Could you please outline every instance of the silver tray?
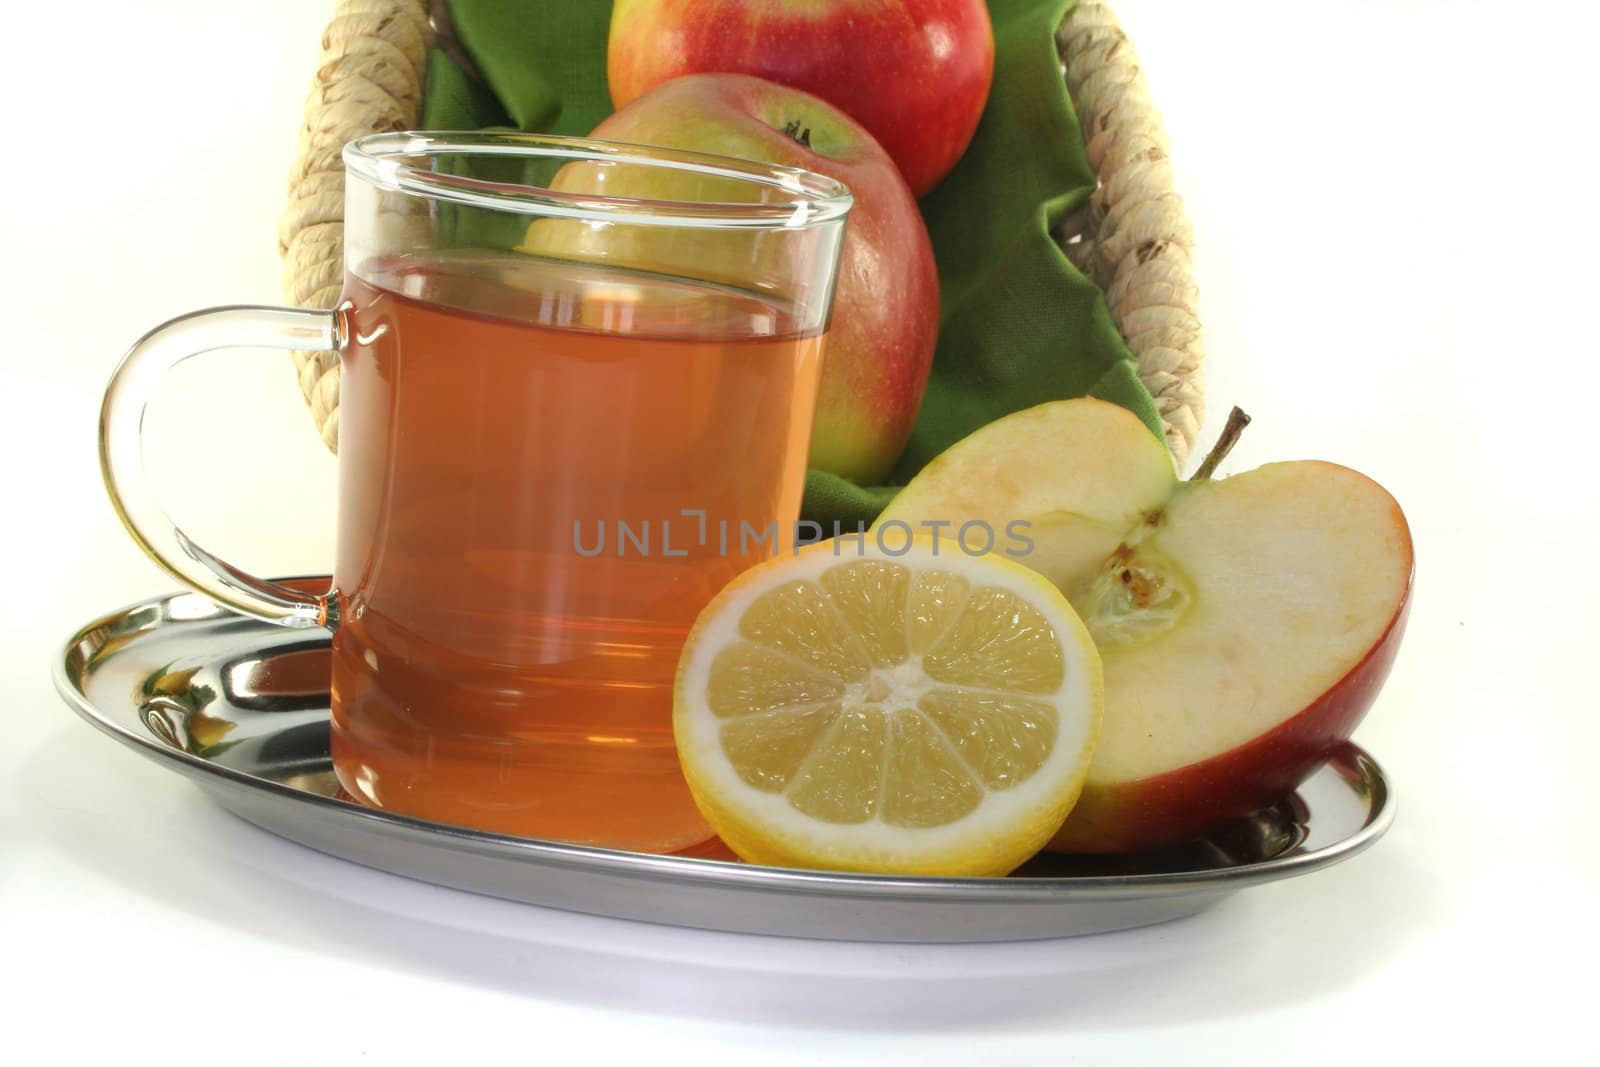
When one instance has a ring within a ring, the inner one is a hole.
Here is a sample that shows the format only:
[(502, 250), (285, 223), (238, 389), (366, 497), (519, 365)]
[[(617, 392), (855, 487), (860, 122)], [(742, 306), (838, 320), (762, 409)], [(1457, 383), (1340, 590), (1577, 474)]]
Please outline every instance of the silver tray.
[[(329, 633), (281, 628), (239, 616), (187, 592), (142, 602), (89, 624), (71, 639), (55, 666), (56, 688), (83, 719), (140, 754), (187, 776), (227, 809), (260, 827), (325, 853), (415, 879), (526, 903), (614, 917), (717, 930), (849, 940), (917, 942), (972, 942), (1053, 938), (1140, 926), (1190, 915), (1241, 889), (1320, 869), (1358, 853), (1384, 833), (1394, 817), (1389, 787), (1377, 762), (1355, 745), (1345, 745), (1292, 796), (1208, 837), (1161, 850), (1122, 856), (1040, 856), (1008, 879), (884, 877), (743, 865), (713, 842), (691, 854), (651, 855), (505, 836), (384, 813), (340, 798), (328, 752)], [(326, 590), (326, 577), (291, 582)]]

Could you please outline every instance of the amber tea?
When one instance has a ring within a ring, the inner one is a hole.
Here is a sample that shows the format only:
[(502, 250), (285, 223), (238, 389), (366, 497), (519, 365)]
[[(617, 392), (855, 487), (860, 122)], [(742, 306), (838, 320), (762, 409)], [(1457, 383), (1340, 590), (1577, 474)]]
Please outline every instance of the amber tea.
[(822, 338), (799, 332), (784, 306), (728, 288), (506, 253), (400, 258), (361, 266), (348, 280), (340, 435), (341, 519), (335, 581), (341, 620), (334, 639), (333, 752), (339, 779), (350, 794), (391, 811), (518, 834), (662, 851), (694, 843), (708, 836), (679, 774), (670, 728), (671, 684), (683, 637), (696, 614), (731, 577), (780, 545), (798, 510)]

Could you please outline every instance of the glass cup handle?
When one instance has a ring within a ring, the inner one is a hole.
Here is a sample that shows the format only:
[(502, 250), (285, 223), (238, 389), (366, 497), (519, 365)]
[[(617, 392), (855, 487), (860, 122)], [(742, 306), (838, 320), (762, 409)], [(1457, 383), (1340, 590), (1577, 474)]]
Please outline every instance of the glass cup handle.
[(336, 351), (342, 344), (340, 318), (334, 311), (234, 305), (191, 313), (162, 324), (135, 343), (115, 371), (106, 389), (100, 417), (99, 448), (103, 479), (116, 512), (135, 541), (170, 575), (215, 602), (247, 615), (291, 627), (332, 626), (336, 620), (336, 603), (332, 595), (320, 596), (258, 578), (237, 569), (194, 542), (174, 524), (159, 501), (143, 461), (141, 432), (147, 405), (167, 371), (192, 356), (232, 346), (311, 351)]

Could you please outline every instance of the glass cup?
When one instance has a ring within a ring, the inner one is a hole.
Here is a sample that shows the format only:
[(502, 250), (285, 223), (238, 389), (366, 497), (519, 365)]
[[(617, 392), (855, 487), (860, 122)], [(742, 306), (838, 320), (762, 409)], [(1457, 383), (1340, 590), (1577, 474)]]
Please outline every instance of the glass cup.
[[(795, 169), (654, 148), (534, 135), (401, 133), (364, 138), (346, 147), (345, 285), (333, 311), (236, 306), (197, 312), (163, 325), (135, 344), (108, 384), (101, 421), (101, 464), (112, 500), (133, 537), (172, 576), (231, 609), (286, 626), (332, 628), (332, 757), (340, 782), (353, 799), (382, 809), (475, 828), (631, 849), (672, 852), (709, 837), (679, 772), (671, 729), (673, 675), (688, 626), (733, 575), (790, 544), (802, 490), (817, 380), (850, 195), (839, 182)], [(164, 373), (190, 356), (233, 345), (340, 353), (338, 539), (331, 591), (318, 597), (244, 573), (189, 539), (162, 510), (140, 461), (139, 430), (148, 400)]]

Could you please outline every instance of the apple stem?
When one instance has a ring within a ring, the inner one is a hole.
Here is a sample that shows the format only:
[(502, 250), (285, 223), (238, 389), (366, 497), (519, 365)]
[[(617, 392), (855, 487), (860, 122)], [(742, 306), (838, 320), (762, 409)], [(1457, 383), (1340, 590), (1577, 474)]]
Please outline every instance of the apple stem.
[(1216, 469), (1231, 451), (1244, 430), (1251, 422), (1251, 418), (1238, 406), (1234, 405), (1217, 440), (1191, 478), (1192, 482), (1210, 479)]

